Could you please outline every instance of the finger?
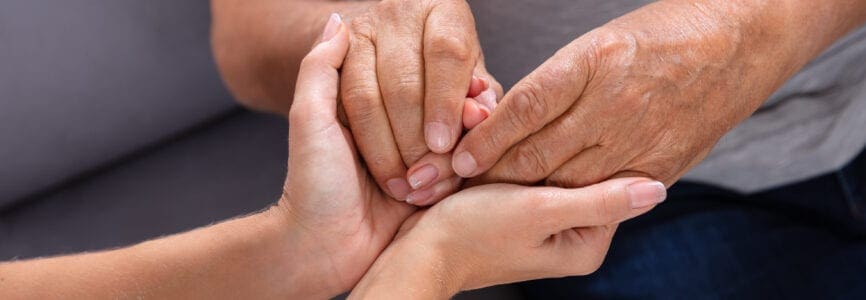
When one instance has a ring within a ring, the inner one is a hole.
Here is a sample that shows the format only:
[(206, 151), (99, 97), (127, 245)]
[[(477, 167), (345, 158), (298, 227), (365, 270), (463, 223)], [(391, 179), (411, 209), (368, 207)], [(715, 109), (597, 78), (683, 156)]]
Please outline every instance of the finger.
[(466, 1), (442, 1), (430, 11), (426, 21), (423, 46), (425, 74), (424, 125), (426, 144), (431, 151), (438, 153), (448, 153), (454, 146), (462, 131), (462, 116), (463, 102), (467, 93), (480, 50), (475, 32), (474, 20)]
[[(571, 188), (577, 188), (595, 184), (610, 178), (614, 173), (623, 168), (628, 159), (623, 159), (622, 154), (617, 154), (608, 147), (596, 145), (583, 150), (560, 166), (547, 177), (545, 184), (547, 185)], [(635, 177), (643, 177), (652, 178), (648, 176), (632, 176)]]
[(401, 5), (408, 2), (384, 2), (381, 6), (385, 15), (389, 15), (393, 18), (405, 20), (421, 20), (417, 22), (383, 22), (384, 30), (377, 30), (376, 40), (377, 74), (386, 110), (390, 120), (392, 131), (403, 160), (406, 165), (412, 164), (429, 151), (424, 138), (423, 122), (424, 106), (424, 66), (422, 48), (422, 40), (424, 31), (423, 14), (420, 10), (416, 9), (420, 5)]
[(411, 187), (416, 190), (422, 189), (444, 179), (452, 177), (455, 175), (450, 167), (451, 156), (450, 153), (446, 154), (440, 154), (429, 152), (407, 171), (407, 179)]
[(350, 50), (346, 58), (342, 73), (341, 92), (342, 101), (357, 147), (374, 179), (387, 194), (399, 200), (404, 200), (411, 190), (404, 177), (406, 168), (391, 132), (391, 126), (381, 97), (376, 74), (376, 59), (374, 47), (369, 37), (362, 26), (351, 38)]
[(541, 196), (546, 196), (543, 200), (549, 202), (543, 206), (542, 214), (548, 219), (551, 226), (549, 230), (553, 233), (571, 228), (607, 225), (621, 222), (640, 215), (648, 211), (666, 198), (666, 188), (662, 183), (644, 178), (622, 178), (607, 181), (587, 187), (576, 189), (562, 189), (552, 188)]
[[(463, 177), (472, 177), (482, 173), (492, 167), (511, 147), (531, 134), (536, 132), (555, 119), (568, 109), (582, 93), (588, 78), (587, 64), (573, 57), (580, 57), (570, 51), (561, 51), (516, 85), (505, 96), (490, 118), (466, 134), (456, 148), (453, 166), (457, 174)], [(579, 133), (573, 132), (558, 139), (572, 138)]]
[(473, 98), (478, 96), (482, 92), (487, 89), (487, 84), (484, 79), (481, 78), (474, 75), (473, 76), (470, 83), (469, 90), (466, 96), (470, 98)]
[(467, 98), (464, 102), (463, 113), (463, 125), (465, 129), (472, 129), (484, 120), (488, 118), (497, 105), (497, 95), (495, 90), (489, 79), (473, 76)]
[[(489, 109), (474, 99), (470, 98), (467, 98), (464, 103), (463, 114), (463, 124), (464, 128), (469, 129), (473, 128), (489, 117), (490, 113), (491, 113)], [(450, 165), (450, 159), (449, 162)]]
[[(520, 141), (508, 150), (492, 168), (482, 175), (484, 181), (497, 182), (509, 182), (526, 184), (540, 181), (565, 168), (564, 164), (568, 163), (571, 159), (577, 156), (584, 156), (583, 151), (594, 146), (599, 139), (598, 132), (584, 122), (578, 104), (539, 131)], [(589, 156), (595, 165), (583, 164), (578, 168), (567, 169), (573, 173), (586, 177), (591, 173), (598, 170), (607, 161), (602, 161), (597, 157)], [(564, 187), (577, 187), (600, 181), (599, 180), (586, 183), (582, 180), (580, 185), (568, 185)], [(579, 131), (582, 139), (563, 138), (575, 136)], [(595, 153), (598, 151), (589, 151)]]
[[(491, 107), (491, 111), (495, 108), (495, 104), (498, 104), (499, 100), (501, 100), (503, 96), (503, 89), (501, 84), (496, 80), (494, 76), (487, 71), (485, 62), (483, 52), (482, 52), (478, 62), (475, 69), (473, 78), (479, 78), (482, 82), (485, 90), (491, 89), (494, 97), (492, 98), (494, 106)], [(469, 97), (477, 97), (475, 94)]]
[(459, 188), (462, 178), (456, 176), (452, 176), (433, 185), (427, 188), (415, 191), (407, 196), (407, 203), (418, 206), (427, 206), (435, 204), (455, 192)]
[(336, 102), (339, 89), (339, 75), (338, 71), (342, 64), (349, 47), (348, 32), (338, 14), (331, 14), (320, 41), (302, 61), (300, 67), (294, 95), (294, 104), (291, 109), (289, 118), (293, 129), (303, 135), (313, 134), (333, 124), (336, 120)]

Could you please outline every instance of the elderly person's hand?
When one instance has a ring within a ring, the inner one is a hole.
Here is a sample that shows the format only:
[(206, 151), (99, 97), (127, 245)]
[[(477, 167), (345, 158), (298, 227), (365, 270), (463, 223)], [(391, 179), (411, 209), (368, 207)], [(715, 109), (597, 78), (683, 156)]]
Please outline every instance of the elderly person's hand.
[(350, 298), (382, 299), (446, 299), (461, 291), (512, 282), (543, 278), (590, 274), (599, 268), (605, 257), (617, 224), (646, 212), (665, 198), (665, 188), (661, 183), (638, 177), (611, 180), (581, 189), (565, 189), (550, 187), (526, 187), (507, 184), (495, 184), (476, 187), (456, 193), (430, 208), (419, 212), (406, 221), (392, 244), (383, 252), (353, 291)]
[[(501, 87), (485, 69), (472, 14), (465, 0), (310, 1), (304, 0), (212, 0), (213, 19), (212, 38), (216, 62), (227, 85), (239, 102), (250, 108), (287, 115), (292, 102), (292, 95), (300, 60), (314, 44), (330, 12), (340, 12), (351, 25), (352, 44), (343, 74), (343, 101), (348, 119), (363, 158), (377, 182), (393, 197), (419, 205), (435, 202), (455, 190), (460, 181), (451, 168), (449, 152), (462, 134), (463, 125), (474, 125), (493, 110), (502, 93)], [(407, 166), (416, 165), (407, 174)]]
[[(482, 52), (477, 37), (473, 15), (465, 0), (384, 0), (351, 20), (352, 44), (342, 72), (341, 91), (342, 104), (360, 152), (375, 179), (388, 194), (398, 199), (421, 205), (441, 199), (457, 189), (459, 181), (450, 167), (450, 151), (462, 135), (463, 117), (467, 96), (476, 97), (488, 112), (492, 111), (501, 89), (498, 83), (485, 70)], [(474, 76), (484, 89), (475, 95), (469, 95)], [(417, 165), (407, 175), (407, 166)]]
[(611, 177), (646, 176), (671, 184), (705, 157), (719, 138), (748, 116), (791, 75), (833, 41), (862, 21), (863, 12), (852, 12), (846, 1), (813, 2), (809, 1), (775, 1), (749, 2), (668, 0), (651, 4), (617, 19), (579, 38), (565, 47), (509, 91), (491, 118), (469, 132), (454, 151), (453, 168), (463, 177), (479, 176), (480, 181), (534, 183), (545, 180), (548, 185), (585, 186)]

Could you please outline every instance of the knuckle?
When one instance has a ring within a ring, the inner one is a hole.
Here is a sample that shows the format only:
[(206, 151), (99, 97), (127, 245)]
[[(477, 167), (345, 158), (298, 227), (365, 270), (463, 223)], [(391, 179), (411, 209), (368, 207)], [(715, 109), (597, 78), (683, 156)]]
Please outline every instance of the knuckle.
[(393, 83), (393, 88), (392, 92), (397, 94), (393, 96), (400, 97), (402, 102), (410, 101), (414, 104), (420, 103), (421, 91), (423, 87), (423, 78), (416, 72), (411, 72), (413, 73), (400, 74), (396, 76), (396, 79)]
[(361, 122), (373, 120), (377, 114), (376, 99), (378, 96), (378, 91), (365, 86), (351, 86), (345, 88), (342, 94), (343, 103), (347, 115), (350, 119), (354, 119)]
[(621, 55), (634, 55), (638, 46), (636, 36), (632, 33), (626, 31), (610, 29), (598, 29), (591, 34), (588, 43), (592, 55), (597, 58), (616, 56), (621, 57)]
[(354, 18), (349, 22), (348, 26), (354, 38), (362, 38), (368, 40), (372, 40), (372, 34), (374, 31), (373, 18), (368, 14), (364, 14), (355, 18)]
[(518, 176), (522, 177), (521, 179), (532, 181), (540, 180), (547, 175), (550, 168), (545, 155), (537, 143), (531, 140), (527, 140), (516, 147), (514, 151), (514, 158), (518, 167), (515, 170)]
[(403, 160), (406, 165), (412, 165), (419, 161), (424, 155), (428, 153), (429, 150), (425, 144), (420, 144), (414, 143), (409, 146), (401, 147), (401, 153)]
[(446, 59), (461, 62), (470, 62), (472, 55), (469, 44), (464, 38), (446, 33), (438, 33), (431, 37), (428, 44), (425, 48), (428, 54), (433, 58), (442, 59)]
[(511, 104), (506, 106), (507, 118), (511, 121), (514, 128), (524, 128), (533, 132), (539, 130), (542, 126), (548, 110), (548, 104), (537, 86), (531, 83), (523, 83), (514, 90), (515, 96), (511, 98)]

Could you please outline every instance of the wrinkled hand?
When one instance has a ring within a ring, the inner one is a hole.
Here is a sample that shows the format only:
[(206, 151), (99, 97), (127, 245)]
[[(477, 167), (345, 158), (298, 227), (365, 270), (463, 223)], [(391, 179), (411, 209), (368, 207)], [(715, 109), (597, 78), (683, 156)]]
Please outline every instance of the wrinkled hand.
[[(386, 0), (378, 3), (365, 13), (351, 17), (351, 47), (342, 71), (341, 92), (342, 104), (359, 150), (376, 181), (390, 196), (419, 205), (430, 204), (454, 192), (461, 182), (450, 167), (450, 151), (460, 138), (465, 123), (474, 123), (463, 115), (464, 111), (492, 111), (502, 87), (486, 72), (471, 10), (464, 0)], [(473, 84), (483, 87), (472, 96), (470, 88)], [(466, 102), (467, 96), (476, 98), (479, 102)], [(407, 166), (416, 165), (407, 175)]]
[[(290, 112), (289, 145), (289, 173), (286, 180), (283, 196), (278, 205), (290, 221), (304, 230), (297, 244), (314, 246), (307, 249), (308, 253), (295, 253), (291, 254), (309, 258), (307, 268), (329, 271), (318, 278), (329, 278), (321, 284), (333, 284), (328, 291), (332, 297), (354, 286), (374, 260), (392, 239), (400, 225), (414, 210), (410, 205), (392, 200), (380, 190), (361, 164), (356, 154), (350, 132), (338, 122), (337, 103), (339, 75), (338, 71), (349, 46), (348, 28), (334, 15), (334, 22), (324, 35), (335, 37), (316, 46), (301, 64), (293, 105)], [(318, 266), (323, 261), (326, 266)]]
[(491, 184), (460, 191), (428, 209), (416, 213), (405, 222), (394, 241), (377, 260), (354, 290), (351, 298), (382, 299), (420, 299), (447, 298), (460, 291), (525, 280), (590, 274), (599, 268), (603, 261), (618, 223), (645, 213), (666, 197), (665, 188), (661, 183), (641, 178), (625, 178), (612, 180), (580, 189), (566, 189), (550, 187), (528, 187), (506, 184)]
[(705, 157), (720, 137), (753, 112), (793, 71), (789, 66), (774, 66), (771, 59), (775, 52), (755, 49), (767, 45), (743, 38), (744, 30), (728, 15), (709, 4), (697, 5), (688, 1), (662, 1), (647, 6), (615, 20), (581, 37), (565, 47), (509, 91), (490, 118), (468, 133), (455, 150), (453, 166), (457, 174), (466, 177), (478, 176), (478, 182), (502, 182), (535, 183), (546, 179), (546, 184), (564, 186), (585, 186), (612, 177), (637, 176), (654, 178), (670, 185)]

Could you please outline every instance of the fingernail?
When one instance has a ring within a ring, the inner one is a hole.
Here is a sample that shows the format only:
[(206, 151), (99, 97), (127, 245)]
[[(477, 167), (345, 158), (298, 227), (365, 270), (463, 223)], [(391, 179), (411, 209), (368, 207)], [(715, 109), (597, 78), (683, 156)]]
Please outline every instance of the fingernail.
[(487, 108), (490, 112), (494, 111), (497, 105), (496, 98), (496, 93), (491, 87), (480, 94), (474, 99)]
[(488, 88), (486, 80), (475, 75), (473, 75), (471, 81), (469, 91), (467, 95), (467, 97), (475, 97), (481, 93)]
[(335, 36), (339, 29), (341, 24), (341, 16), (337, 13), (332, 13), (330, 16), (328, 21), (323, 31), (322, 35), (321, 42), (326, 42), (330, 40)]
[(412, 191), (407, 181), (401, 178), (393, 178), (395, 179), (387, 180), (386, 184), (391, 192), (392, 196), (393, 196), (399, 200), (405, 200), (407, 195)]
[(477, 167), (477, 163), (473, 156), (468, 152), (462, 152), (453, 157), (453, 166), (454, 170), (459, 176), (464, 177), (468, 177), (472, 176), (475, 171)]
[(667, 194), (666, 187), (662, 183), (655, 181), (641, 181), (631, 184), (627, 187), (628, 195), (629, 193), (631, 207), (634, 209), (644, 208), (656, 204), (663, 202), (666, 198)]
[(424, 189), (416, 191), (412, 193), (407, 196), (407, 203), (418, 206), (426, 206), (431, 205), (433, 201), (433, 197), (437, 195), (443, 195), (448, 189), (452, 188), (455, 183), (454, 179), (446, 179), (438, 182), (432, 186)]
[(431, 150), (438, 153), (442, 153), (447, 152), (451, 142), (451, 135), (449, 127), (444, 124), (440, 122), (432, 122), (426, 125), (425, 135), (426, 141)]
[(439, 171), (435, 166), (428, 164), (418, 169), (408, 176), (408, 181), (411, 187), (416, 190), (429, 184), (436, 180), (439, 175)]
[(413, 205), (423, 205), (419, 203), (423, 203), (427, 201), (432, 197), (434, 193), (434, 189), (432, 187), (426, 189), (415, 191), (409, 194), (406, 199), (406, 202)]

